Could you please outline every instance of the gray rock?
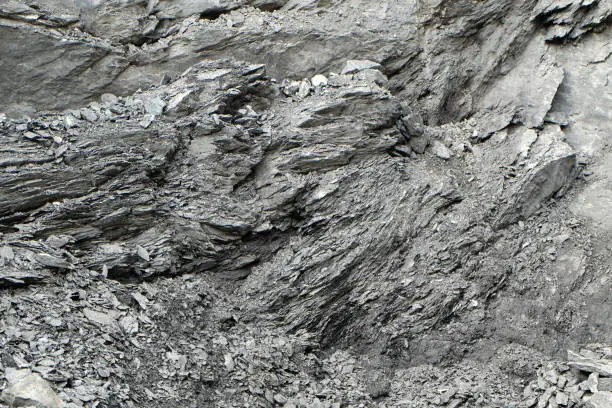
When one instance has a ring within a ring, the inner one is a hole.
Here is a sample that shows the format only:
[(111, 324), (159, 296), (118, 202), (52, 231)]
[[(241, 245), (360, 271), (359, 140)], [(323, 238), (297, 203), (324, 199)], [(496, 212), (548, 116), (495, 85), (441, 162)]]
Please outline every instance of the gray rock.
[(612, 406), (612, 392), (603, 391), (595, 394), (588, 400), (586, 406), (589, 408), (608, 408)]
[(385, 86), (388, 82), (388, 78), (377, 69), (365, 69), (361, 70), (354, 74), (353, 79), (358, 80), (375, 83), (380, 86)]
[(104, 104), (113, 105), (118, 103), (119, 102), (119, 98), (115, 95), (111, 93), (105, 93), (100, 96), (100, 101)]
[(441, 142), (437, 140), (435, 140), (432, 144), (432, 152), (438, 157), (444, 160), (449, 160), (452, 156), (452, 152)]
[(612, 377), (612, 363), (604, 360), (599, 360), (588, 357), (583, 356), (568, 349), (568, 365), (574, 368), (591, 373), (596, 373), (603, 376), (608, 377)]
[(0, 50), (0, 59), (4, 62), (0, 71), (5, 79), (0, 85), (0, 95), (4, 96), (0, 108), (10, 116), (17, 115), (19, 111), (28, 111), (62, 109), (81, 104), (102, 91), (128, 64), (121, 52), (106, 44), (78, 37), (63, 41), (57, 31), (41, 27), (35, 27), (28, 24), (14, 24), (4, 20), (0, 27), (0, 43), (11, 45), (27, 52), (15, 53), (12, 48)]
[(360, 71), (372, 69), (375, 70), (382, 68), (380, 64), (376, 62), (368, 60), (349, 60), (345, 62), (340, 74), (352, 74), (356, 73)]
[(582, 382), (579, 386), (582, 390), (586, 391), (590, 391), (592, 393), (596, 393), (598, 390), (598, 377), (599, 377), (598, 373), (591, 373), (586, 381)]
[(423, 154), (430, 143), (430, 139), (429, 135), (425, 134), (421, 135), (423, 136), (416, 137), (412, 137), (409, 141), (408, 143), (410, 148), (417, 153), (422, 154)]
[(88, 108), (85, 108), (80, 110), (81, 117), (89, 122), (94, 122), (98, 120), (98, 116), (93, 110)]
[(145, 112), (152, 115), (158, 116), (163, 114), (166, 104), (161, 98), (157, 97), (152, 97), (146, 96), (142, 98), (144, 106)]
[(545, 144), (540, 157), (540, 161), (515, 188), (511, 202), (499, 218), (498, 227), (515, 222), (520, 218), (527, 218), (540, 208), (544, 201), (556, 193), (571, 181), (576, 162), (576, 155), (572, 148), (565, 143), (552, 139), (541, 138)]
[[(607, 340), (612, 329), (606, 307), (609, 302), (606, 157), (599, 154), (609, 132), (607, 93), (609, 7), (605, 1), (387, 1), (254, 1), (95, 1), (83, 6), (78, 25), (58, 16), (54, 5), (64, 0), (34, 0), (0, 5), (4, 51), (0, 104), (25, 120), (0, 123), (0, 240), (14, 252), (0, 269), (0, 339), (3, 345), (0, 368), (27, 365), (61, 386), (74, 405), (149, 406), (175, 400), (186, 406), (240, 406), (279, 405), (308, 407), (373, 406), (520, 406), (516, 375), (526, 379), (564, 344)], [(558, 365), (528, 391), (527, 400), (543, 392), (540, 405), (554, 407), (568, 394), (571, 403), (592, 395), (554, 377), (562, 371), (572, 384), (583, 376)], [(52, 110), (64, 104), (79, 109), (87, 104), (99, 119), (68, 130)], [(388, 83), (370, 60), (345, 75), (328, 74), (328, 86), (301, 80), (363, 58), (382, 62)], [(34, 257), (43, 252), (79, 266), (64, 275)], [(577, 194), (565, 194), (585, 165), (595, 174)], [(443, 164), (434, 154), (416, 154), (439, 149), (442, 139), (457, 157)], [(123, 96), (125, 103), (90, 102), (105, 92)], [(367, 376), (388, 369), (378, 385)], [(584, 355), (603, 363), (607, 351)], [(279, 86), (269, 77), (298, 79)], [(70, 236), (70, 241), (58, 246), (51, 237)], [(574, 159), (574, 151), (592, 153)]]
[(5, 374), (8, 383), (7, 387), (2, 393), (2, 400), (12, 407), (58, 408), (63, 408), (64, 405), (60, 397), (53, 391), (48, 382), (41, 378), (39, 374), (33, 373), (29, 370), (19, 370), (11, 368), (7, 368)]
[(62, 259), (52, 255), (42, 253), (34, 255), (34, 259), (41, 264), (48, 267), (64, 269), (74, 269), (74, 265)]
[(569, 397), (566, 393), (559, 391), (557, 391), (555, 398), (556, 403), (561, 406), (567, 406), (569, 402)]
[(598, 390), (601, 391), (605, 391), (612, 392), (612, 378), (608, 377), (600, 377), (598, 380)]
[(311, 84), (309, 80), (307, 79), (303, 79), (300, 83), (299, 87), (296, 93), (297, 97), (302, 99), (308, 96), (311, 90)]
[(311, 83), (313, 87), (325, 86), (328, 84), (328, 80), (327, 79), (324, 75), (319, 74), (314, 76), (311, 79)]

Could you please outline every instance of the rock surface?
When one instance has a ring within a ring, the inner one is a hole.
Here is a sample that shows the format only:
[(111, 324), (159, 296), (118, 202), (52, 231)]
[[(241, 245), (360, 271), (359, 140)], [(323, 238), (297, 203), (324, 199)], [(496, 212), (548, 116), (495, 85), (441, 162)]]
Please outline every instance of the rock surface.
[(610, 394), (612, 320), (610, 222), (607, 211), (612, 200), (609, 172), (612, 97), (608, 88), (611, 2), (583, 0), (416, 1), (143, 1), (9, 0), (0, 5), (0, 173), (0, 388), (7, 403), (16, 406), (15, 373), (22, 372), (56, 407), (107, 407), (533, 407), (606, 406)]
[(38, 375), (28, 370), (18, 370), (7, 368), (5, 375), (8, 383), (7, 387), (2, 393), (2, 399), (12, 407), (58, 408), (62, 408), (63, 404), (61, 399), (53, 390), (47, 382)]

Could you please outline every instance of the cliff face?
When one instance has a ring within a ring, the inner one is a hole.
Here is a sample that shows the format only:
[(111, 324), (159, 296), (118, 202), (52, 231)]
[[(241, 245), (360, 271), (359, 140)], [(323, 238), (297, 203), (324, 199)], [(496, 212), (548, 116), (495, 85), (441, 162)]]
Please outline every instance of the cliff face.
[[(333, 0), (134, 1), (10, 0), (0, 3), (0, 249), (0, 372), (12, 388), (15, 367), (37, 372), (57, 390), (66, 405), (94, 407), (310, 406), (505, 407), (557, 404), (566, 392), (569, 406), (594, 395), (592, 405), (608, 397), (606, 388), (573, 395), (567, 389), (582, 380), (578, 371), (562, 384), (540, 371), (541, 379), (524, 389), (545, 362), (565, 359), (565, 350), (612, 339), (612, 297), (610, 292), (612, 173), (609, 142), (612, 121), (610, 0), (389, 1)], [(603, 364), (612, 354), (590, 345), (586, 356)], [(555, 365), (556, 378), (567, 375), (563, 365)], [(574, 369), (608, 376), (583, 365)]]

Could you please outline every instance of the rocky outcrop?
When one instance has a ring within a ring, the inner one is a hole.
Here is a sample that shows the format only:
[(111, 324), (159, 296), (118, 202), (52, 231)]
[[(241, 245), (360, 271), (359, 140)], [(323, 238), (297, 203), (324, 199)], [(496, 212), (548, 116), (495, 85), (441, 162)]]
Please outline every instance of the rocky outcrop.
[[(571, 357), (521, 394), (540, 364), (563, 350), (610, 336), (606, 207), (608, 181), (603, 175), (589, 186), (590, 164), (602, 162), (609, 98), (605, 91), (594, 105), (591, 96), (605, 87), (609, 9), (607, 2), (452, 1), (384, 2), (171, 1), (83, 3), (33, 1), (1, 4), (0, 32), (2, 64), (0, 139), (0, 291), (1, 372), (7, 380), (11, 369), (28, 369), (54, 384), (68, 406), (378, 406), (530, 406), (578, 403), (605, 404), (610, 390), (588, 387), (609, 375), (601, 351)], [(569, 379), (570, 368), (589, 371), (592, 377)]]

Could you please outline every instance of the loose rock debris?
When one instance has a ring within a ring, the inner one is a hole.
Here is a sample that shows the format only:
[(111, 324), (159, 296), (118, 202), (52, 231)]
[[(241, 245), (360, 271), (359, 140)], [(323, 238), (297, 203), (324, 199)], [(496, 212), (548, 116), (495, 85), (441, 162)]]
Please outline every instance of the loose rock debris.
[(610, 202), (609, 149), (605, 142), (612, 122), (608, 80), (610, 6), (604, 1), (476, 1), (472, 2), (248, 1), (212, 2), (15, 0), (0, 4), (0, 127), (0, 407), (75, 407), (612, 407), (612, 379), (609, 221), (605, 209)]

